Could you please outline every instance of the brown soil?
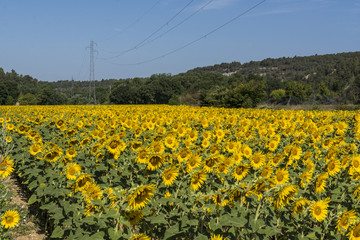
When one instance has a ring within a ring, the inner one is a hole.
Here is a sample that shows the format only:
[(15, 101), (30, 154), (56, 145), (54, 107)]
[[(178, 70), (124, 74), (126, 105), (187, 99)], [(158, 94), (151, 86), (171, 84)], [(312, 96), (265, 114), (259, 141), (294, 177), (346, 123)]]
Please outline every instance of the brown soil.
[(18, 227), (11, 231), (11, 239), (16, 240), (42, 240), (47, 239), (47, 237), (43, 230), (39, 226), (39, 224), (35, 221), (34, 216), (30, 215), (31, 210), (29, 205), (28, 205), (26, 193), (22, 189), (18, 180), (11, 176), (8, 180), (6, 185), (11, 192), (12, 193), (12, 197), (9, 202), (9, 205), (13, 205), (18, 207), (22, 209), (27, 216), (21, 216), (22, 218), (20, 222)]

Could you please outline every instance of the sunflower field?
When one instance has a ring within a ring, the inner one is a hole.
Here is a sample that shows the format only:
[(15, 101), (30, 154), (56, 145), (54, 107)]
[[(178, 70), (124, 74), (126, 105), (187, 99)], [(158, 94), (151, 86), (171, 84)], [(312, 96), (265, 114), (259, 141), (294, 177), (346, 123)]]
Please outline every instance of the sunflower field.
[(51, 238), (68, 239), (219, 239), (360, 239), (360, 156), (359, 152), (360, 132), (360, 113), (353, 111), (307, 111), (211, 108), (183, 106), (149, 105), (137, 106), (0, 106), (0, 121), (14, 147), (10, 157), (15, 172), (31, 193), (28, 203), (38, 205), (45, 217), (47, 228), (51, 230)]

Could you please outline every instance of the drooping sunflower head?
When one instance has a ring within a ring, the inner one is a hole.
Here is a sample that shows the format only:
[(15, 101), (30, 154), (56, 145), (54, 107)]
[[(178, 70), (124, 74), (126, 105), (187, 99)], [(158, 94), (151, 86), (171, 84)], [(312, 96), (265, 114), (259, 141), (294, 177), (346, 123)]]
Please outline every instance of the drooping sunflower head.
[(52, 150), (46, 154), (45, 155), (44, 157), (45, 161), (50, 162), (56, 162), (59, 158), (61, 155), (59, 151), (57, 150)]
[(341, 164), (339, 160), (337, 159), (333, 159), (329, 161), (327, 167), (328, 174), (331, 176), (333, 176), (340, 172), (341, 168)]
[(162, 166), (164, 162), (164, 158), (161, 155), (155, 154), (151, 156), (150, 157), (148, 161), (147, 169), (154, 171)]
[(311, 201), (303, 198), (302, 198), (298, 200), (294, 203), (292, 210), (293, 213), (297, 214), (301, 214), (311, 203)]
[(356, 219), (356, 214), (355, 210), (351, 210), (349, 211), (345, 211), (339, 218), (337, 222), (337, 227), (336, 227), (341, 234), (345, 233), (349, 227)]
[(144, 234), (135, 234), (129, 239), (132, 240), (150, 240), (152, 239), (148, 236)]
[(146, 186), (141, 186), (137, 188), (134, 192), (127, 197), (127, 199), (128, 205), (132, 208), (130, 209), (136, 210), (144, 208), (146, 204), (150, 201), (151, 197), (154, 195), (155, 185), (144, 185)]
[(135, 225), (140, 222), (143, 218), (144, 216), (142, 211), (140, 210), (130, 210), (125, 213), (126, 218), (128, 219), (131, 225)]
[(70, 147), (72, 148), (68, 148), (66, 151), (66, 156), (70, 158), (74, 158), (77, 154), (77, 152), (74, 148)]
[(87, 183), (93, 181), (93, 177), (92, 179), (91, 175), (87, 174), (84, 173), (84, 174), (79, 175), (76, 180), (75, 191), (82, 191)]
[(189, 172), (189, 173), (193, 171), (193, 169), (199, 167), (201, 164), (201, 156), (197, 155), (192, 155), (187, 162), (187, 166), (186, 171)]
[(198, 171), (192, 175), (191, 180), (190, 187), (195, 191), (199, 189), (206, 180), (207, 176), (205, 171), (203, 169)]
[(163, 181), (166, 187), (167, 186), (171, 186), (174, 182), (176, 179), (178, 175), (178, 170), (173, 166), (170, 167), (164, 170), (164, 173), (162, 175)]
[(357, 222), (357, 223), (353, 225), (349, 233), (348, 234), (350, 240), (359, 240), (360, 238), (360, 222)]
[(40, 144), (34, 144), (32, 145), (31, 145), (29, 150), (30, 154), (34, 156), (39, 153), (42, 152), (42, 145)]

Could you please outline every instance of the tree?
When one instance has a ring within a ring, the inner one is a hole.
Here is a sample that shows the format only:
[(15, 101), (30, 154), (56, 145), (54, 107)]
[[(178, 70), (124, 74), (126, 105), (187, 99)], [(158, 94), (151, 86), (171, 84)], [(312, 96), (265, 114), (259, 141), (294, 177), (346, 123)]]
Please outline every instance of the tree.
[(38, 100), (34, 94), (30, 93), (23, 94), (21, 94), (18, 99), (19, 104), (22, 105), (36, 105), (38, 104)]
[(277, 89), (275, 90), (274, 90), (270, 93), (270, 97), (272, 101), (278, 103), (283, 102), (286, 98), (286, 91), (283, 89)]

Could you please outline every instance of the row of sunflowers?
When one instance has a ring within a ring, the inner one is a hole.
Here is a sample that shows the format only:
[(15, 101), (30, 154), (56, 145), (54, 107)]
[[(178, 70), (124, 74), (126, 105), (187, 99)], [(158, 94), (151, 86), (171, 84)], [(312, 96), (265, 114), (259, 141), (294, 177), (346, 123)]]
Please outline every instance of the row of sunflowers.
[(266, 237), (276, 239), (360, 239), (359, 203), (360, 199), (360, 157), (358, 148), (360, 139), (360, 114), (356, 112), (337, 111), (333, 112), (209, 108), (182, 106), (150, 105), (146, 106), (28, 106), (0, 107), (1, 123), (5, 126), (14, 150), (11, 155), (16, 173), (32, 194), (28, 202), (40, 207), (47, 215), (47, 226), (52, 232), (51, 238), (82, 239), (224, 239), (262, 239)]

